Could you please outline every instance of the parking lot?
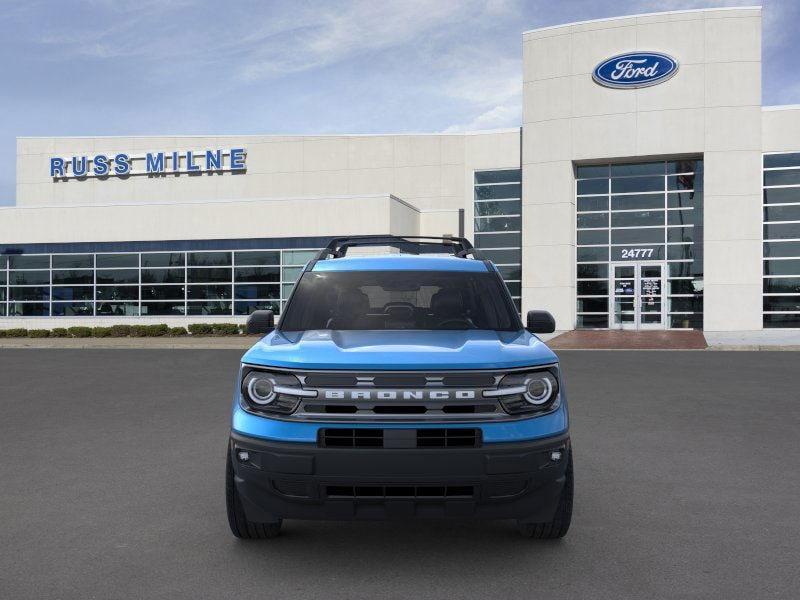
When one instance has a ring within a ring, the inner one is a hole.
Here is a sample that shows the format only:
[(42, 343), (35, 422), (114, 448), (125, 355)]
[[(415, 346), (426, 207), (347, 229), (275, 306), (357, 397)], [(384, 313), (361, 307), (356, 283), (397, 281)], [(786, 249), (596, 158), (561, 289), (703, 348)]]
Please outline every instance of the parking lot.
[(800, 587), (800, 355), (793, 352), (561, 352), (571, 405), (577, 495), (572, 528), (564, 541), (540, 542), (522, 539), (511, 522), (388, 522), (370, 523), (286, 522), (281, 538), (260, 542), (241, 542), (230, 536), (224, 511), (224, 459), (230, 403), (239, 351), (175, 350), (1, 350), (0, 355), (0, 598), (79, 598), (416, 598), (592, 598), (794, 598)]

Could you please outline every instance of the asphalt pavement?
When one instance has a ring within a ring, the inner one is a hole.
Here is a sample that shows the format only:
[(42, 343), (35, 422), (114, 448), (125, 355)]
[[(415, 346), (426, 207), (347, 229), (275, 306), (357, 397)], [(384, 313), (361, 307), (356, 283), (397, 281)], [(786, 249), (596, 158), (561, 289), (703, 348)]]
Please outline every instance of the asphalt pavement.
[(561, 351), (567, 383), (575, 458), (576, 495), (572, 528), (565, 539), (550, 543), (519, 538), (512, 522), (285, 522), (282, 535), (274, 540), (244, 542), (230, 536), (224, 510), (224, 460), (232, 389), (240, 350), (61, 350), (0, 348), (0, 599), (173, 599), (271, 598), (524, 599), (798, 598), (800, 591), (800, 355), (793, 352)]

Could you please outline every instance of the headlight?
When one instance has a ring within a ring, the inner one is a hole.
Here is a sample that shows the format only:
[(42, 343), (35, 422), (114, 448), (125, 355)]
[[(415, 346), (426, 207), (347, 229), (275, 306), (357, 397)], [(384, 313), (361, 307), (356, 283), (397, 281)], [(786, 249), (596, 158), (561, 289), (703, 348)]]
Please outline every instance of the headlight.
[(511, 373), (503, 377), (497, 389), (484, 392), (484, 396), (497, 398), (508, 414), (515, 414), (537, 412), (549, 412), (560, 406), (560, 401), (557, 366), (547, 368), (527, 372)]
[(303, 389), (295, 376), (287, 373), (280, 373), (258, 370), (245, 365), (242, 372), (241, 393), (243, 408), (253, 411), (288, 414), (294, 411), (303, 397), (316, 397), (317, 392)]

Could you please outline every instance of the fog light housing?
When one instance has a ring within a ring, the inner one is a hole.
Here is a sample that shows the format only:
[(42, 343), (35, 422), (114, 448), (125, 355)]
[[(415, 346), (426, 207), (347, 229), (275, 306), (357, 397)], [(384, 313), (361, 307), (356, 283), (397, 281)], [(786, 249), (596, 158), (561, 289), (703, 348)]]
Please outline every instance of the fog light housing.
[(555, 450), (550, 453), (550, 460), (553, 462), (557, 462), (561, 460), (562, 456), (562, 451), (560, 450)]
[(248, 451), (244, 450), (238, 450), (237, 453), (237, 458), (240, 462), (245, 463), (249, 461), (250, 459), (250, 454)]

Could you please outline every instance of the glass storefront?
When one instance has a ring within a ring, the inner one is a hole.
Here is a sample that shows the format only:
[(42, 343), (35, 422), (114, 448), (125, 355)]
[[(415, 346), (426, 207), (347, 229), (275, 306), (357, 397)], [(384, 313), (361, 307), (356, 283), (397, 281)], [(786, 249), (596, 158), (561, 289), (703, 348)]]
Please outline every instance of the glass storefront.
[(481, 249), (484, 255), (497, 265), (509, 289), (516, 307), (520, 311), (521, 278), (521, 169), (505, 169), (504, 170), (478, 171), (474, 172), (474, 239), (475, 247)]
[(577, 290), (577, 328), (703, 328), (703, 164), (702, 160), (675, 160), (576, 166)]
[(764, 154), (763, 164), (763, 327), (768, 328), (800, 328), (800, 153)]
[(279, 313), (303, 267), (318, 251), (311, 249), (249, 250), (80, 253), (0, 255), (0, 316), (114, 316), (245, 316), (258, 309), (270, 309)]

